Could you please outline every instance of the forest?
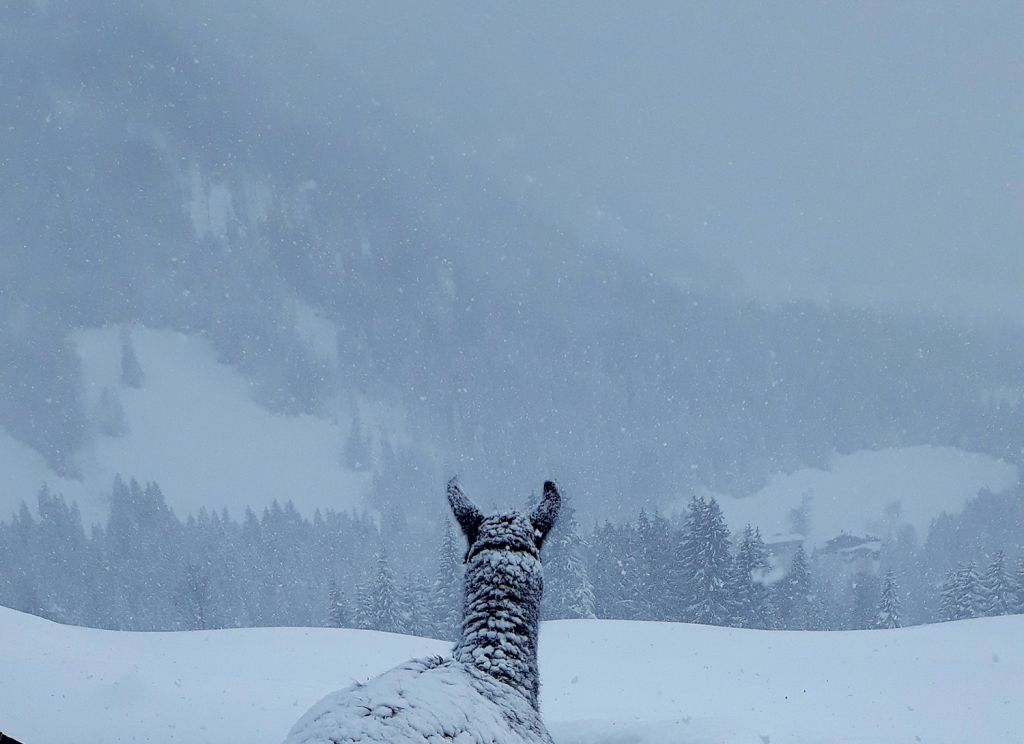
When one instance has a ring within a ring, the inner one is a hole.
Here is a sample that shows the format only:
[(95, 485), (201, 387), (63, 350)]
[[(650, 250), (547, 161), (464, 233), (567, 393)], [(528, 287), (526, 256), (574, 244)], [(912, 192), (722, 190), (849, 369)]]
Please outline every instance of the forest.
[[(235, 519), (227, 512), (203, 511), (180, 520), (168, 506), (159, 484), (116, 479), (111, 488), (108, 523), (85, 530), (77, 506), (44, 488), (37, 494), (37, 518), (25, 503), (12, 518), (0, 523), (0, 604), (66, 623), (121, 630), (160, 630), (289, 625), (365, 628), (451, 639), (458, 630), (461, 613), (462, 537), (454, 535), (441, 506), (428, 558), (405, 543), (401, 512), (380, 515), (316, 510), (310, 519), (287, 503)], [(982, 492), (959, 514), (938, 517), (921, 543), (908, 526), (889, 539), (842, 535), (811, 551), (800, 541), (766, 544), (755, 524), (731, 532), (714, 498), (693, 497), (684, 513), (668, 516), (641, 509), (631, 521), (580, 526), (570, 502), (545, 548), (544, 619), (596, 618), (671, 621), (766, 629), (842, 630), (887, 627), (1024, 612), (1024, 554), (1017, 537), (1024, 532), (1024, 502), (1019, 491), (999, 494)]]

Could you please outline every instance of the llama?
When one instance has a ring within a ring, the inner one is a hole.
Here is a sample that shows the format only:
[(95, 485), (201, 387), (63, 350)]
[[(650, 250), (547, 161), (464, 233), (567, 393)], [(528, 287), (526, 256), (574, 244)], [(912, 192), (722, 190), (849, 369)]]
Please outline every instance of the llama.
[(294, 726), (284, 744), (424, 744), (554, 744), (539, 715), (538, 633), (543, 582), (540, 554), (542, 543), (557, 519), (561, 499), (554, 482), (545, 482), (541, 502), (529, 515), (512, 512), (485, 517), (463, 494), (455, 478), (447, 486), (449, 504), (467, 540), (462, 633), (450, 656), (411, 660), (367, 682), (329, 695), (310, 709)]

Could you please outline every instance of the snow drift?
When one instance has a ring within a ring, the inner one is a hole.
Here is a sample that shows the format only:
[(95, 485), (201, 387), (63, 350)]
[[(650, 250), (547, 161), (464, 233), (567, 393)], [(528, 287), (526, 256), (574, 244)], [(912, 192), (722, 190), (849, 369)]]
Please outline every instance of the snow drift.
[[(1024, 709), (1018, 703), (1024, 682), (1024, 617), (1014, 616), (887, 631), (835, 632), (764, 632), (687, 625), (612, 621), (563, 621), (545, 624), (541, 636), (542, 712), (558, 744), (672, 742), (758, 744), (834, 743), (1018, 744), (1024, 734)], [(283, 628), (167, 633), (125, 633), (64, 626), (0, 608), (0, 729), (30, 744), (76, 741), (101, 744), (144, 741), (158, 742), (278, 744), (303, 711), (328, 692), (378, 674), (410, 658), (448, 652), (448, 644), (432, 640), (356, 630)]]

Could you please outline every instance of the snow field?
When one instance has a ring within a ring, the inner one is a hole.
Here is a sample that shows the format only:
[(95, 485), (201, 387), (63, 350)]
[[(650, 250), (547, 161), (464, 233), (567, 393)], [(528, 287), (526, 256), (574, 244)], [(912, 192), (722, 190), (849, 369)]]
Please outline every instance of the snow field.
[[(870, 534), (883, 539), (904, 523), (913, 526), (921, 540), (926, 536), (931, 520), (943, 513), (956, 513), (983, 488), (999, 493), (1015, 486), (1019, 476), (1016, 466), (988, 455), (968, 452), (950, 447), (921, 445), (908, 447), (861, 451), (846, 455), (833, 455), (827, 469), (805, 468), (772, 476), (768, 484), (755, 493), (740, 497), (715, 493), (731, 530), (741, 530), (746, 523), (758, 526), (767, 542), (803, 537), (815, 548), (841, 533)], [(790, 514), (805, 502), (809, 505), (806, 534), (795, 535)]]
[[(237, 370), (220, 362), (209, 342), (197, 336), (134, 325), (130, 336), (146, 378), (141, 389), (121, 385), (119, 328), (112, 327), (77, 331), (75, 343), (83, 364), (84, 404), (94, 414), (105, 389), (111, 392), (124, 411), (124, 436), (96, 435), (74, 456), (80, 478), (61, 478), (49, 468), (41, 456), (0, 429), (0, 464), (7, 475), (7, 487), (0, 492), (0, 519), (8, 519), (22, 499), (34, 510), (36, 492), (43, 483), (79, 504), (85, 523), (104, 520), (108, 511), (101, 494), (108, 494), (115, 474), (159, 483), (171, 507), (182, 517), (201, 508), (227, 508), (238, 516), (247, 505), (259, 513), (274, 500), (291, 501), (307, 517), (317, 508), (358, 509), (369, 476), (344, 468), (341, 457), (350, 422), (306, 415), (286, 417), (264, 409), (254, 400), (249, 382)], [(932, 519), (943, 512), (956, 512), (983, 487), (998, 492), (1014, 486), (1018, 479), (1017, 467), (990, 456), (946, 447), (925, 445), (834, 455), (826, 469), (807, 468), (774, 475), (765, 487), (750, 495), (714, 494), (734, 532), (748, 522), (760, 527), (767, 542), (794, 538), (790, 515), (806, 499), (810, 509), (806, 537), (812, 548), (843, 532), (884, 536), (901, 524), (911, 524), (923, 538)], [(294, 303), (295, 326), (318, 358), (331, 359), (333, 326), (301, 303)], [(368, 432), (383, 426), (401, 438), (405, 427), (400, 412), (366, 404), (360, 412)], [(689, 495), (676, 506), (685, 510)]]
[[(541, 637), (542, 713), (558, 744), (701, 744), (724, 741), (733, 744), (890, 744), (1018, 744), (1024, 740), (1024, 707), (1018, 703), (1024, 684), (1024, 615), (884, 631), (836, 632), (765, 632), (678, 624), (617, 621), (562, 621), (544, 624)], [(281, 741), (298, 718), (326, 693), (382, 672), (411, 657), (447, 652), (448, 644), (432, 640), (366, 631), (299, 628), (271, 628), (173, 633), (125, 633), (64, 626), (0, 608), (0, 729), (29, 744), (153, 742), (273, 744)]]
[(124, 436), (96, 435), (75, 457), (80, 479), (59, 479), (35, 451), (17, 442), (0, 429), (0, 462), (11, 475), (10, 486), (0, 494), (0, 519), (7, 519), (24, 499), (34, 511), (36, 493), (44, 482), (70, 500), (78, 501), (85, 523), (105, 520), (108, 509), (100, 494), (109, 494), (114, 475), (159, 483), (169, 504), (181, 518), (204, 507), (214, 510), (227, 508), (239, 518), (247, 505), (258, 513), (275, 501), (292, 501), (300, 512), (310, 517), (316, 507), (340, 510), (358, 507), (369, 476), (346, 469), (340, 460), (349, 421), (333, 422), (310, 415), (289, 416), (272, 413), (254, 401), (249, 382), (233, 367), (220, 363), (210, 343), (197, 336), (136, 326), (132, 330), (132, 341), (146, 380), (140, 389), (124, 387), (120, 381), (120, 342), (117, 328), (83, 330), (76, 334), (76, 347), (82, 360), (85, 384), (83, 392), (87, 409), (94, 412), (105, 389), (114, 392), (124, 411)]

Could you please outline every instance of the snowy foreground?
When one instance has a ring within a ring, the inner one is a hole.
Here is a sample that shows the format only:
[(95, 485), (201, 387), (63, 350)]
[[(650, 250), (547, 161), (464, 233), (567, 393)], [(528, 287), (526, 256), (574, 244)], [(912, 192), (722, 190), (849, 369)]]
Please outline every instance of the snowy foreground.
[[(899, 630), (829, 633), (763, 632), (671, 624), (607, 621), (567, 621), (544, 624), (541, 639), (542, 706), (548, 724), (558, 744), (606, 743), (611, 744), (841, 742), (1014, 743), (1024, 742), (1024, 616), (975, 620)], [(280, 741), (302, 713), (325, 693), (378, 673), (413, 656), (446, 652), (447, 643), (367, 631), (281, 628), (169, 633), (113, 632), (63, 626), (0, 607), (0, 729), (28, 744), (150, 742), (273, 744)]]

